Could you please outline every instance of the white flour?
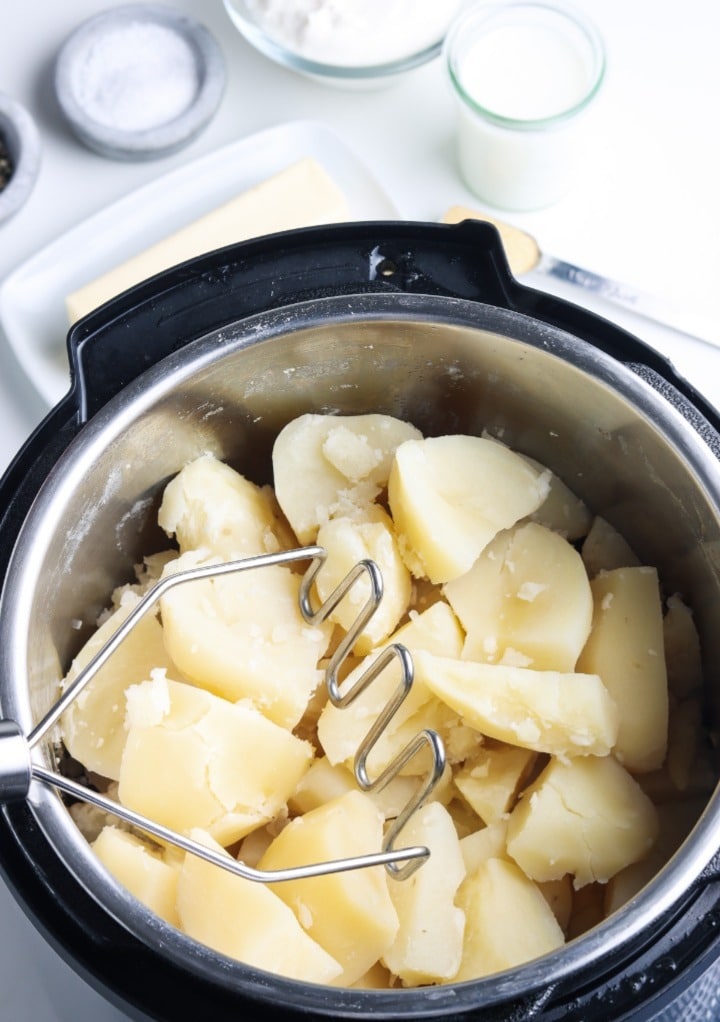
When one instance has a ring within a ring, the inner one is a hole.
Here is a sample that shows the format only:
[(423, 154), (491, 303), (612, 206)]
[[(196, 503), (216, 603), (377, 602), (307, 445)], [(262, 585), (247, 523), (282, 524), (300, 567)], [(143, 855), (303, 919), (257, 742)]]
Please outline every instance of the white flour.
[(189, 42), (170, 28), (159, 24), (148, 24), (137, 21), (120, 24), (98, 35), (76, 67), (72, 87), (77, 101), (93, 120), (108, 127), (126, 131), (140, 131), (156, 128), (173, 120), (185, 112), (194, 100), (199, 87), (197, 63)]
[(391, 62), (426, 48), (440, 40), (463, 0), (247, 0), (246, 6), (251, 14), (270, 36), (291, 50), (309, 59), (336, 65), (353, 66)]

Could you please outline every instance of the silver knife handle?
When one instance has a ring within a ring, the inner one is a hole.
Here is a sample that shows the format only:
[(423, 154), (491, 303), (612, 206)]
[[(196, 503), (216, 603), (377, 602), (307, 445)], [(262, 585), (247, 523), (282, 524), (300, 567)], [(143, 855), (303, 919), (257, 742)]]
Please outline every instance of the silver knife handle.
[(564, 261), (543, 255), (542, 260), (544, 270), (553, 277), (563, 280), (597, 294), (603, 298), (633, 308), (638, 305), (639, 296), (628, 287), (618, 282)]
[(654, 295), (648, 295), (627, 285), (543, 253), (534, 269), (538, 272), (573, 285), (655, 322), (715, 346), (720, 346), (720, 314), (711, 310), (677, 306)]

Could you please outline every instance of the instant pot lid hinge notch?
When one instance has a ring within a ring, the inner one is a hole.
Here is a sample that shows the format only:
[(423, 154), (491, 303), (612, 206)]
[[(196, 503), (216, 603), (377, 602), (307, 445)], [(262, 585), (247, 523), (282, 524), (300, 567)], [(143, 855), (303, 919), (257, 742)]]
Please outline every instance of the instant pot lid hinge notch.
[(370, 224), (376, 231), (372, 238), (374, 242), (367, 252), (367, 281), (371, 287), (381, 290), (389, 288), (400, 294), (424, 294), (458, 298), (511, 310), (518, 307), (518, 296), (526, 290), (514, 278), (498, 231), (491, 223), (469, 220), (459, 224), (433, 224), (422, 222), (404, 223), (402, 231), (388, 231), (386, 224)]
[[(367, 765), (369, 755), (413, 687), (413, 663), (409, 651), (399, 643), (387, 647), (379, 657), (365, 665), (351, 687), (345, 689), (339, 679), (340, 670), (362, 632), (378, 608), (383, 592), (382, 573), (373, 560), (360, 561), (316, 610), (312, 605), (312, 586), (328, 555), (320, 545), (299, 548), (195, 567), (163, 576), (140, 600), (122, 624), (67, 687), (39, 723), (26, 736), (17, 722), (0, 719), (0, 804), (28, 799), (33, 781), (98, 807), (148, 834), (244, 878), (269, 884), (383, 865), (395, 880), (408, 879), (431, 854), (426, 846), (395, 847), (398, 836), (414, 813), (426, 802), (445, 773), (445, 750), (441, 739), (433, 730), (420, 731), (374, 780), (370, 778)], [(355, 776), (360, 789), (378, 792), (394, 779), (411, 759), (429, 748), (432, 763), (420, 785), (386, 831), (382, 850), (350, 857), (274, 870), (259, 870), (197, 840), (173, 830), (38, 762), (32, 753), (145, 615), (153, 612), (162, 596), (174, 587), (195, 581), (276, 565), (311, 561), (301, 581), (299, 597), (300, 611), (309, 625), (321, 624), (363, 579), (370, 594), (331, 657), (324, 675), (329, 699), (341, 709), (349, 705), (394, 663), (400, 664), (400, 680), (389, 700), (359, 746), (355, 758)]]

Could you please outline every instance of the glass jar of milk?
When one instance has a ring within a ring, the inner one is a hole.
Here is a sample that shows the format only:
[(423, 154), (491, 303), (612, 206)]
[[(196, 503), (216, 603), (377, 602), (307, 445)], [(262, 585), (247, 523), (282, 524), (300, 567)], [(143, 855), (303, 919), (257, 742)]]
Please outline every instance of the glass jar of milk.
[(487, 204), (509, 210), (530, 210), (547, 206), (561, 198), (571, 186), (582, 151), (587, 109), (600, 88), (605, 72), (604, 45), (595, 27), (573, 9), (539, 0), (486, 0), (467, 9), (453, 24), (444, 44), (447, 69), (458, 103), (458, 155), (460, 171), (468, 187)]

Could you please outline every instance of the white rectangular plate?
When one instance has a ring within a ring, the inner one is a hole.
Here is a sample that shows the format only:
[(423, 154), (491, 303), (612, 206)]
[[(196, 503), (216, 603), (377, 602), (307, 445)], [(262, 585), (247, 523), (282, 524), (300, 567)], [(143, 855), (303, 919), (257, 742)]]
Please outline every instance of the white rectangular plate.
[(396, 208), (358, 158), (324, 125), (310, 121), (297, 121), (278, 126), (233, 143), (162, 176), (76, 226), (15, 269), (0, 286), (0, 326), (21, 367), (50, 407), (69, 390), (69, 374), (65, 344), (68, 326), (64, 300), (68, 294), (209, 211), (302, 158), (315, 157), (346, 195), (352, 220), (398, 220)]

